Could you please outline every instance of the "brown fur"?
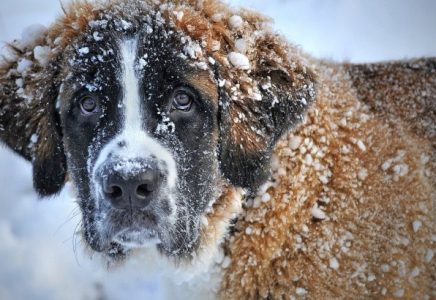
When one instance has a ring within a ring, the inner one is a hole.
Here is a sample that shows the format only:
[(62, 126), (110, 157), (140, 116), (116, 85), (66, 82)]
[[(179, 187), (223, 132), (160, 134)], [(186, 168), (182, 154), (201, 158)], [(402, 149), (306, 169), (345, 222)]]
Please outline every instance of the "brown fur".
[[(206, 216), (203, 228), (202, 240), (206, 248), (221, 237), (233, 217), (240, 213), (233, 235), (228, 235), (224, 243), (225, 255), (232, 260), (224, 272), (220, 295), (223, 299), (287, 299), (291, 296), (313, 299), (375, 299), (401, 296), (406, 299), (436, 298), (436, 258), (427, 261), (429, 251), (436, 251), (436, 129), (436, 59), (368, 65), (333, 64), (312, 59), (267, 28), (269, 19), (251, 11), (243, 10), (238, 12), (244, 21), (243, 26), (233, 31), (227, 21), (235, 12), (220, 2), (211, 0), (199, 1), (173, 1), (173, 11), (184, 11), (182, 20), (167, 11), (162, 14), (167, 22), (199, 43), (204, 42), (202, 55), (214, 58), (220, 65), (219, 74), (226, 82), (223, 89), (228, 96), (237, 95), (234, 101), (230, 101), (223, 130), (229, 130), (229, 139), (222, 141), (243, 156), (255, 154), (275, 144), (272, 178), (267, 186), (241, 209), (242, 198), (240, 189), (226, 185), (223, 193)], [(50, 96), (28, 104), (16, 94), (14, 82), (18, 75), (11, 72), (21, 57), (36, 61), (25, 49), (16, 53), (16, 59), (3, 65), (0, 70), (1, 105), (6, 115), (21, 111), (25, 124), (1, 138), (30, 161), (36, 155), (47, 159), (59, 141), (50, 130), (48, 112), (54, 98)], [(121, 1), (113, 0), (103, 4), (91, 4), (84, 1), (74, 3), (50, 30), (45, 43), (55, 49), (51, 66), (44, 69), (36, 64), (24, 77), (25, 93), (39, 96), (39, 89), (49, 84), (43, 77), (51, 78), (63, 51), (80, 36), (90, 21), (98, 17), (99, 12), (110, 9)], [(259, 87), (266, 83), (272, 83), (273, 94), (280, 95), (280, 101), (295, 102), (300, 92), (310, 104), (314, 96), (309, 89), (316, 82), (316, 102), (309, 111), (303, 124), (291, 133), (282, 132), (281, 124), (266, 136), (260, 136), (255, 129), (263, 126), (253, 111), (260, 106), (253, 93), (268, 94)], [(234, 51), (237, 38), (247, 39), (247, 54), (251, 67), (250, 72), (233, 68), (227, 59), (229, 52)], [(192, 80), (211, 94), (216, 92), (213, 78), (201, 76)], [(34, 148), (23, 147), (34, 132), (42, 136)], [(223, 15), (220, 21), (212, 21), (211, 17), (218, 12)], [(415, 221), (423, 223), (416, 232), (412, 229)], [(63, 38), (60, 45), (52, 44), (59, 35)], [(327, 216), (323, 219), (313, 217), (322, 212)], [(255, 37), (255, 31), (262, 31), (262, 36)], [(246, 117), (235, 121), (241, 114)], [(130, 4), (143, 1), (131, 0)]]
[[(392, 116), (384, 118), (382, 110), (365, 105), (358, 96), (369, 91), (365, 85), (361, 90), (356, 87), (355, 79), (348, 74), (348, 67), (316, 62), (320, 82), (315, 106), (311, 110), (304, 125), (280, 141), (275, 152), (278, 163), (273, 174), (273, 186), (268, 189), (271, 200), (256, 207), (248, 207), (236, 226), (238, 231), (233, 242), (227, 243), (227, 253), (233, 259), (222, 286), (222, 297), (233, 299), (286, 298), (290, 295), (297, 296), (297, 288), (304, 288), (306, 299), (366, 299), (391, 298), (404, 291), (403, 299), (422, 299), (435, 297), (436, 287), (435, 277), (436, 263), (425, 259), (427, 251), (435, 248), (436, 218), (436, 194), (434, 136), (425, 137), (414, 132), (417, 120), (410, 118), (391, 120)], [(436, 88), (434, 69), (419, 68), (420, 72), (428, 74), (426, 78), (418, 77), (412, 84), (426, 86), (430, 100), (425, 115), (434, 116)], [(384, 89), (383, 98), (368, 98), (374, 101), (383, 101), (383, 108), (398, 102), (409, 103), (415, 99), (408, 94)], [(392, 76), (401, 76), (411, 63), (396, 63), (394, 68), (389, 64)], [(310, 211), (315, 205), (323, 207), (327, 217), (324, 221), (314, 219)], [(392, 167), (403, 163), (409, 167), (406, 176), (397, 176)], [(390, 159), (397, 157), (401, 150), (405, 154), (384, 171), (381, 166)], [(302, 139), (301, 146), (292, 151), (290, 145), (298, 137)], [(416, 233), (412, 228), (413, 222), (419, 220), (423, 224)], [(339, 269), (330, 268), (330, 261), (333, 257), (339, 262)], [(355, 145), (358, 140), (364, 141), (366, 152)], [(416, 266), (420, 274), (412, 279), (411, 272)], [(309, 152), (314, 161), (311, 165), (305, 157)], [(319, 179), (326, 174), (327, 183)], [(413, 63), (425, 65), (426, 60)], [(402, 83), (405, 79), (401, 77), (396, 82)], [(246, 234), (249, 227), (252, 234)]]

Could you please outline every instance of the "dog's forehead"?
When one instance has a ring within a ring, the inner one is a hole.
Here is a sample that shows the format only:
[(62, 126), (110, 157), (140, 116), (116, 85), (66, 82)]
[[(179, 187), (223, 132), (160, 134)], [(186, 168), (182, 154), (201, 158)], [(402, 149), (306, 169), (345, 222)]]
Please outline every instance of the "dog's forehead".
[(133, 59), (136, 76), (144, 83), (144, 89), (162, 84), (164, 80), (176, 82), (180, 84), (187, 84), (197, 89), (209, 99), (218, 105), (218, 95), (217, 82), (214, 70), (201, 66), (189, 57), (190, 48), (183, 45), (185, 42), (184, 38), (173, 32), (164, 30), (158, 31), (151, 31), (143, 29), (123, 35), (118, 32), (110, 30), (101, 32), (95, 31), (91, 27), (69, 47), (65, 67), (65, 83), (74, 85), (75, 89), (83, 88), (90, 92), (99, 92), (112, 88), (117, 84), (122, 68), (121, 46), (128, 40), (135, 40), (136, 48), (131, 54), (135, 56)]

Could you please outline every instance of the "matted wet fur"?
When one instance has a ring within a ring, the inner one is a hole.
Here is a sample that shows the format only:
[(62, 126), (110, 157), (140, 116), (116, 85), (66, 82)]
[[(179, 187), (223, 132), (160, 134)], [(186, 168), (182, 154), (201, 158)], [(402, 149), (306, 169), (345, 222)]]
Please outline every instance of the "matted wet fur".
[[(102, 3), (74, 2), (64, 10), (65, 15), (33, 41), (11, 43), (12, 58), (3, 60), (0, 70), (0, 138), (14, 151), (33, 163), (34, 188), (42, 197), (57, 194), (69, 179), (76, 187), (83, 218), (83, 236), (91, 251), (100, 252), (110, 264), (119, 263), (147, 249), (158, 249), (160, 258), (179, 268), (202, 274), (213, 272), (218, 283), (211, 285), (194, 276), (191, 288), (206, 291), (206, 296), (227, 299), (377, 299), (381, 298), (432, 299), (436, 297), (436, 153), (436, 58), (363, 65), (338, 64), (311, 58), (271, 29), (268, 18), (249, 10), (235, 10), (218, 1), (177, 1), (113, 0)], [(116, 202), (114, 190), (105, 181), (114, 174), (128, 182), (147, 177), (142, 199), (123, 203)]]

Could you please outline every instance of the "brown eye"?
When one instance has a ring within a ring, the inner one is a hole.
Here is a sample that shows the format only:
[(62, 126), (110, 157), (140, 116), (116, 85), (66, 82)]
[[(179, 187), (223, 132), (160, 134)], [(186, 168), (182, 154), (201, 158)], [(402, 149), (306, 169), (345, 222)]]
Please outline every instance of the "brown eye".
[(96, 100), (93, 97), (89, 96), (84, 96), (80, 101), (80, 107), (82, 114), (87, 115), (91, 115), (98, 112), (98, 108)]
[(183, 92), (178, 92), (174, 95), (173, 100), (173, 104), (172, 104), (174, 109), (185, 111), (189, 111), (191, 107), (193, 101), (193, 97), (189, 94), (185, 92), (181, 91)]

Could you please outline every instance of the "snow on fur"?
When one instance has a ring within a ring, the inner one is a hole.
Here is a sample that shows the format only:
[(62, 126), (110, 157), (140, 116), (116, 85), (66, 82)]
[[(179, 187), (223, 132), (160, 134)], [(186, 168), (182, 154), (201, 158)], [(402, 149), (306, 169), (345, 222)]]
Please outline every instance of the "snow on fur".
[[(435, 127), (434, 116), (422, 109), (429, 102), (429, 111), (434, 113), (435, 93), (435, 61), (431, 60), (363, 67), (336, 65), (312, 59), (271, 31), (267, 18), (247, 10), (233, 10), (216, 1), (142, 2), (131, 0), (72, 4), (64, 17), (48, 30), (40, 26), (29, 28), (15, 46), (23, 52), (2, 68), (0, 85), (25, 106), (34, 107), (42, 96), (35, 76), (50, 72), (50, 61), (73, 43), (85, 31), (92, 27), (91, 40), (100, 42), (99, 30), (129, 31), (138, 26), (136, 15), (152, 16), (154, 22), (165, 24), (178, 32), (183, 47), (177, 51), (199, 69), (213, 73), (217, 63), (224, 70), (217, 83), (232, 101), (219, 104), (229, 108), (229, 126), (233, 140), (244, 152), (274, 145), (266, 139), (271, 134), (260, 120), (253, 121), (252, 113), (267, 95), (277, 99), (276, 105), (288, 98), (305, 108), (316, 97), (316, 103), (305, 118), (297, 112), (301, 126), (291, 133), (278, 133), (271, 179), (246, 206), (242, 213), (242, 191), (231, 187), (214, 203), (203, 221), (203, 242), (210, 256), (223, 256), (218, 265), (222, 268), (221, 295), (225, 298), (245, 299), (263, 297), (275, 298), (304, 296), (315, 299), (345, 295), (352, 297), (383, 295), (422, 298), (435, 296), (434, 283), (435, 204)], [(17, 150), (29, 158), (46, 145), (41, 135), (46, 129), (45, 124), (36, 120), (23, 135), (30, 147)], [(403, 88), (407, 81), (390, 82), (389, 74), (399, 74), (402, 79), (411, 70), (428, 70), (411, 81), (423, 92), (417, 96)], [(291, 79), (291, 87), (281, 91), (272, 83), (271, 70)], [(73, 65), (87, 59), (87, 47), (81, 47), (69, 63)], [(225, 236), (231, 220), (239, 215), (233, 235)], [(372, 84), (366, 76), (372, 72), (384, 79)], [(397, 94), (379, 85), (384, 82), (394, 85)], [(89, 85), (90, 90), (101, 88), (98, 81)], [(111, 55), (109, 51), (94, 59), (102, 59)], [(398, 100), (410, 111), (395, 106)], [(384, 92), (382, 102), (373, 101), (380, 98), (379, 90)], [(271, 69), (261, 74), (267, 64)], [(223, 249), (216, 248), (223, 241)]]

